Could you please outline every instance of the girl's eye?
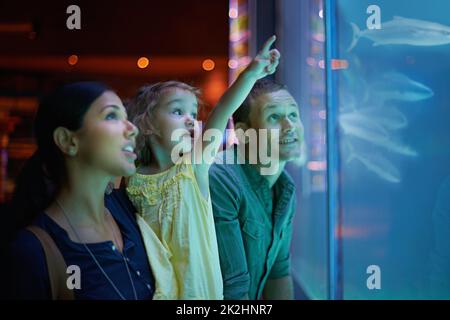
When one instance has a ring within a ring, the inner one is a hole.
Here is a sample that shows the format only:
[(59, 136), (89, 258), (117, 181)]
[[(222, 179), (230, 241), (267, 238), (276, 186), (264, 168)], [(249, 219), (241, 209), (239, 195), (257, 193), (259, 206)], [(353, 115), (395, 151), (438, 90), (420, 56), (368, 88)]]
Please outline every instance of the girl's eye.
[(172, 113), (176, 115), (182, 115), (182, 110), (180, 109), (175, 109)]
[(197, 119), (197, 113), (192, 113), (192, 117), (195, 119)]
[(110, 114), (109, 112), (105, 118), (105, 120), (114, 120), (118, 119), (118, 117), (116, 113), (114, 112), (110, 112)]

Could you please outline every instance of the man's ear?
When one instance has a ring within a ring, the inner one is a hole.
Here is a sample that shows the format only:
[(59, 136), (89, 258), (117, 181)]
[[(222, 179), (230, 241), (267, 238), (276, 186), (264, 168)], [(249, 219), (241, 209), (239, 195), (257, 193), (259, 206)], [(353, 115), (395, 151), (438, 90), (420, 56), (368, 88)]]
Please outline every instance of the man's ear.
[(236, 137), (239, 142), (240, 143), (247, 144), (249, 141), (249, 137), (245, 134), (248, 129), (249, 129), (249, 125), (246, 123), (242, 122), (238, 122), (234, 124), (235, 135)]
[(245, 132), (249, 127), (250, 126), (246, 123), (242, 122), (238, 122), (234, 124), (235, 130), (241, 129)]
[(78, 142), (73, 132), (66, 128), (62, 127), (59, 127), (54, 130), (53, 134), (53, 138), (55, 143), (60, 150), (65, 154), (70, 156), (74, 156), (77, 154), (78, 150)]

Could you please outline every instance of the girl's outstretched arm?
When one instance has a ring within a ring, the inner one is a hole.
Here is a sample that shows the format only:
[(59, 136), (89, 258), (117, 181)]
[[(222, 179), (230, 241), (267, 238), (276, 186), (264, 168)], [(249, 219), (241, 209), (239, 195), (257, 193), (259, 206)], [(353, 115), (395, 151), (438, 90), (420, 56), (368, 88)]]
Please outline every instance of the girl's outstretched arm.
[[(223, 134), (227, 124), (228, 120), (241, 105), (247, 97), (256, 81), (275, 72), (279, 62), (280, 54), (277, 49), (270, 49), (276, 39), (275, 35), (268, 39), (261, 50), (252, 61), (249, 65), (237, 78), (229, 88), (223, 95), (215, 107), (211, 112), (204, 127), (204, 133), (211, 129), (215, 129)], [(213, 157), (216, 154), (222, 141), (214, 141), (203, 141), (202, 152), (207, 148), (213, 152)], [(210, 164), (205, 163), (208, 169)], [(212, 146), (209, 144), (215, 144)]]

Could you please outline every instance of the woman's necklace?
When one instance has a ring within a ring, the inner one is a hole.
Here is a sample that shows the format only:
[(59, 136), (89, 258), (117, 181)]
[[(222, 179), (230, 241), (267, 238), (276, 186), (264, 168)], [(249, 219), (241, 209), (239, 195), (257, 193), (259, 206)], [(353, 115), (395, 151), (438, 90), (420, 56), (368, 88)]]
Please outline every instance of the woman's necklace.
[[(56, 202), (62, 211), (62, 212), (70, 227), (80, 243), (81, 243), (90, 255), (102, 273), (111, 285), (122, 300), (126, 300), (124, 296), (117, 287), (107, 274), (98, 261), (92, 252), (86, 244), (86, 243), (82, 242), (80, 237), (71, 222), (65, 210), (56, 198), (55, 200)], [(124, 255), (125, 254), (121, 254), (126, 267), (129, 278), (133, 291), (134, 295), (134, 299), (137, 300), (137, 294), (135, 288), (134, 283), (132, 279), (128, 264)], [(110, 225), (112, 229), (114, 240), (118, 243), (113, 227), (110, 221)]]

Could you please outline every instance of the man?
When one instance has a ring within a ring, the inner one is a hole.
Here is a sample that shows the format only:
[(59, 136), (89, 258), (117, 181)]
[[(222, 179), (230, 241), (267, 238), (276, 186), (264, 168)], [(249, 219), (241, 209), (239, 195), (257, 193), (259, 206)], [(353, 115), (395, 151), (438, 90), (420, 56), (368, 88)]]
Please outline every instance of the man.
[[(210, 187), (224, 286), (224, 299), (293, 299), (293, 284), (290, 272), (290, 255), (289, 251), (292, 232), (292, 223), (295, 210), (295, 187), (292, 180), (284, 169), (287, 162), (299, 159), (302, 154), (303, 134), (303, 127), (299, 114), (298, 105), (285, 87), (270, 80), (263, 79), (258, 81), (241, 107), (234, 115), (235, 128), (245, 130), (254, 129), (258, 138), (258, 149), (263, 146), (259, 138), (264, 136), (269, 147), (275, 142), (278, 153), (270, 154), (271, 166), (277, 168), (268, 174), (262, 174), (264, 168), (268, 166), (259, 155), (256, 162), (238, 160), (242, 147), (233, 146), (219, 155), (219, 161), (210, 168)], [(251, 158), (250, 152), (255, 152), (251, 140), (245, 147), (245, 160)], [(279, 139), (272, 140), (278, 135), (270, 134), (273, 130), (279, 134)], [(269, 134), (265, 135), (261, 129), (268, 129)]]

